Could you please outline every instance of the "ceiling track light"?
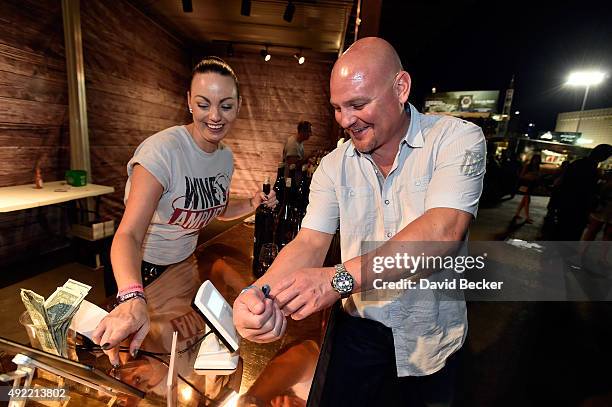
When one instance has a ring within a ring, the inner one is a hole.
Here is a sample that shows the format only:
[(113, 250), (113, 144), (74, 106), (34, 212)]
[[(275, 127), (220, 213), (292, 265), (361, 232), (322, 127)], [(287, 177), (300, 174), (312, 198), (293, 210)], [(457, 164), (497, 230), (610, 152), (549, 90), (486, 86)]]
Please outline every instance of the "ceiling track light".
[(242, 0), (241, 3), (241, 10), (240, 14), (244, 16), (250, 16), (251, 10), (251, 0)]
[(291, 1), (293, 0), (289, 0), (283, 15), (283, 20), (287, 21), (285, 22), (291, 23), (295, 12), (295, 4)]
[(262, 49), (260, 52), (260, 54), (264, 60), (266, 62), (270, 61), (271, 57), (271, 55), (268, 51), (268, 46), (265, 46), (265, 49)]
[(302, 65), (305, 61), (305, 57), (302, 54), (302, 50), (300, 48), (299, 52), (296, 53), (292, 56), (297, 60), (298, 64)]
[(193, 12), (193, 8), (192, 1), (190, 0), (182, 0), (182, 6), (183, 12), (188, 13), (189, 13)]

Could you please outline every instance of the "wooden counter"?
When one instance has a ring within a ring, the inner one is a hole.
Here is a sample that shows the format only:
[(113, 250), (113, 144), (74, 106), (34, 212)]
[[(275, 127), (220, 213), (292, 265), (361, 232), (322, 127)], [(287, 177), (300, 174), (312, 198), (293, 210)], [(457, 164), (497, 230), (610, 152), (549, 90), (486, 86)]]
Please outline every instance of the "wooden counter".
[[(160, 360), (142, 354), (134, 361), (125, 350), (120, 354), (122, 365), (120, 369), (112, 370), (107, 357), (99, 351), (79, 350), (79, 362), (98, 368), (146, 393), (145, 399), (123, 398), (120, 403), (127, 405), (166, 405), (166, 383), (168, 368), (162, 361), (167, 361), (174, 331), (178, 332), (178, 351), (184, 350), (177, 358), (176, 366), (181, 377), (178, 381), (178, 403), (183, 406), (208, 405), (268, 406), (281, 400), (289, 405), (305, 406), (313, 379), (325, 328), (326, 312), (317, 313), (302, 321), (289, 320), (286, 334), (281, 340), (267, 344), (257, 344), (242, 339), (240, 347), (240, 363), (235, 373), (227, 376), (204, 376), (196, 374), (193, 367), (205, 329), (204, 321), (191, 305), (201, 282), (209, 279), (231, 305), (243, 288), (254, 281), (251, 271), (253, 232), (252, 226), (238, 224), (199, 247), (194, 256), (182, 265), (170, 268), (145, 288), (151, 320), (151, 329), (141, 348), (142, 351), (154, 352)], [(74, 397), (67, 405), (105, 405), (109, 400), (98, 394), (94, 397), (76, 387), (70, 387)]]
[[(238, 406), (269, 406), (271, 402), (282, 398), (296, 405), (306, 405), (318, 358), (325, 327), (326, 312), (317, 313), (302, 321), (297, 322), (289, 319), (286, 335), (280, 340), (269, 344), (257, 344), (242, 339), (239, 352), (241, 361), (236, 372), (228, 376), (200, 376), (194, 372), (193, 366), (200, 344), (195, 342), (202, 336), (205, 325), (202, 319), (192, 306), (192, 301), (197, 290), (203, 281), (210, 279), (231, 306), (242, 289), (254, 281), (251, 271), (253, 236), (253, 226), (238, 224), (202, 245), (196, 251), (193, 260), (195, 267), (173, 268), (166, 271), (146, 289), (152, 324), (150, 332), (141, 349), (161, 353), (169, 352), (173, 330), (179, 333), (178, 350), (191, 348), (177, 358), (178, 372), (199, 391), (200, 395), (183, 381), (178, 379), (178, 398), (180, 405), (225, 405), (230, 398), (237, 399)], [(166, 365), (147, 357), (141, 357), (134, 361), (123, 352), (122, 359), (124, 366), (115, 373), (117, 378), (146, 392), (147, 399), (136, 403), (144, 405), (165, 404)], [(89, 360), (94, 364), (110, 371), (107, 358), (103, 356)]]

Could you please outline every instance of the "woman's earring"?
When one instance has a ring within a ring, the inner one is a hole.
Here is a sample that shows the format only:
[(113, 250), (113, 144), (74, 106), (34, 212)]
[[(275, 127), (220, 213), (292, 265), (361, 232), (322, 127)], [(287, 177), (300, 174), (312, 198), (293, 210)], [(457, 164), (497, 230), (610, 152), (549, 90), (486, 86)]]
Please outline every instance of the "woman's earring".
[(192, 113), (193, 113), (193, 111), (191, 107), (189, 107), (189, 112)]

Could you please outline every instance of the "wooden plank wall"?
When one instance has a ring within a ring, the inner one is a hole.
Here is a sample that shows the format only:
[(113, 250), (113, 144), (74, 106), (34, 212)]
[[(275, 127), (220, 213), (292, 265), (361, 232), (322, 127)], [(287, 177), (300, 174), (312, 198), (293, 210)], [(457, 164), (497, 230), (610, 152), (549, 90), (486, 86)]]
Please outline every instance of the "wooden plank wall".
[[(119, 220), (124, 210), (123, 199), (127, 163), (136, 147), (147, 137), (169, 126), (190, 122), (185, 99), (194, 52), (135, 8), (127, 0), (81, 2), (81, 17), (85, 65), (88, 118), (93, 182), (116, 187), (116, 192), (102, 199), (102, 213)], [(0, 98), (0, 186), (16, 185), (32, 182), (36, 159), (41, 161), (45, 181), (62, 179), (64, 171), (69, 168), (69, 149), (66, 76), (62, 25), (61, 2), (56, 0), (27, 1), (5, 0), (0, 5)], [(278, 57), (265, 64), (257, 54), (243, 54), (227, 59), (239, 76), (244, 101), (239, 118), (226, 141), (234, 151), (236, 169), (232, 186), (233, 196), (250, 196), (268, 174), (273, 180), (284, 143), (288, 136), (296, 133), (297, 123), (301, 120), (312, 121), (314, 136), (305, 144), (307, 153), (334, 145), (333, 113), (329, 105), (328, 79), (332, 64), (310, 61), (300, 67), (291, 57)], [(46, 250), (36, 245), (54, 235), (61, 235), (66, 222), (58, 208), (49, 207), (35, 213), (24, 211), (0, 216), (0, 266), (20, 255)], [(46, 211), (55, 211), (50, 219), (44, 220)]]
[[(8, 186), (33, 183), (35, 163), (40, 162), (44, 181), (60, 180), (69, 164), (67, 91), (61, 6), (61, 2), (56, 0), (2, 0), (0, 4), (0, 102), (0, 186)], [(0, 268), (19, 259), (56, 248), (63, 243), (56, 238), (64, 228), (65, 223), (59, 208), (48, 207), (37, 209), (0, 214)]]
[[(114, 186), (117, 192), (111, 196), (105, 196), (103, 208), (106, 214), (119, 221), (123, 210), (123, 195), (126, 178), (126, 164), (138, 144), (147, 137), (167, 127), (190, 122), (185, 97), (192, 63), (185, 50), (168, 39), (165, 45), (165, 57), (147, 53), (145, 45), (137, 43), (124, 44), (112, 39), (112, 33), (119, 30), (120, 22), (114, 23), (114, 16), (102, 4), (89, 4), (83, 9), (84, 45), (92, 167), (92, 175), (97, 183)], [(297, 124), (301, 119), (313, 122), (313, 137), (305, 143), (306, 154), (335, 145), (336, 136), (333, 132), (333, 111), (330, 107), (328, 83), (331, 63), (311, 62), (300, 66), (291, 58), (276, 58), (273, 63), (263, 63), (259, 55), (245, 54), (225, 59), (235, 70), (239, 78), (243, 103), (239, 118), (225, 141), (233, 150), (235, 161), (235, 171), (231, 190), (232, 196), (249, 197), (268, 175), (274, 180), (284, 144), (288, 136), (296, 133)], [(107, 34), (85, 30), (90, 24), (93, 28), (99, 26), (110, 26)], [(134, 55), (143, 51), (147, 61), (133, 61)], [(116, 54), (122, 47), (128, 50)], [(162, 66), (168, 60), (172, 65)], [(121, 9), (122, 15), (130, 11)], [(105, 43), (103, 47), (96, 46), (101, 42)], [(158, 31), (153, 34), (163, 37)]]
[(113, 186), (116, 192), (103, 198), (102, 210), (104, 214), (119, 220), (124, 210), (123, 199), (124, 188), (127, 177), (126, 166), (136, 147), (146, 138), (160, 130), (178, 124), (186, 123), (189, 117), (186, 105), (186, 94), (191, 68), (190, 52), (183, 44), (154, 23), (126, 1), (81, 1), (81, 20), (82, 24), (92, 176), (95, 183)]
[(63, 168), (64, 156), (68, 148), (67, 127), (67, 103), (66, 73), (63, 41), (61, 3), (55, 0), (29, 1), (7, 0), (0, 3), (0, 82), (0, 186), (6, 186), (33, 183), (35, 163), (40, 160), (44, 179), (49, 180), (60, 179)]
[(313, 125), (313, 135), (305, 144), (305, 154), (309, 155), (319, 149), (328, 149), (335, 144), (333, 111), (329, 103), (329, 77), (332, 67), (330, 63), (324, 62), (309, 61), (299, 66), (294, 58), (278, 56), (266, 63), (258, 54), (245, 54), (225, 59), (234, 69), (239, 79), (243, 102), (239, 118), (225, 141), (233, 149), (235, 161), (235, 172), (232, 184), (232, 194), (239, 196), (251, 196), (253, 191), (260, 187), (266, 176), (270, 176), (273, 182), (275, 178), (277, 165), (281, 159), (283, 147), (288, 136), (297, 134), (297, 123), (302, 120), (309, 120)]

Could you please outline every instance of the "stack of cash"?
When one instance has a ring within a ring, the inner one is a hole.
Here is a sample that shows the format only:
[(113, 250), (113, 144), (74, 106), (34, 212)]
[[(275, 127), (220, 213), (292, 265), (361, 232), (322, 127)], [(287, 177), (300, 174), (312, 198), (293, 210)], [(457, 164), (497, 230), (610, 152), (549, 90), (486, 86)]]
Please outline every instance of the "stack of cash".
[(29, 314), (35, 329), (42, 348), (44, 351), (65, 357), (68, 357), (67, 335), (72, 318), (77, 311), (81, 303), (92, 287), (71, 279), (69, 279), (62, 287), (58, 287), (52, 295), (47, 299), (32, 291), (25, 289), (21, 289), (21, 298)]

